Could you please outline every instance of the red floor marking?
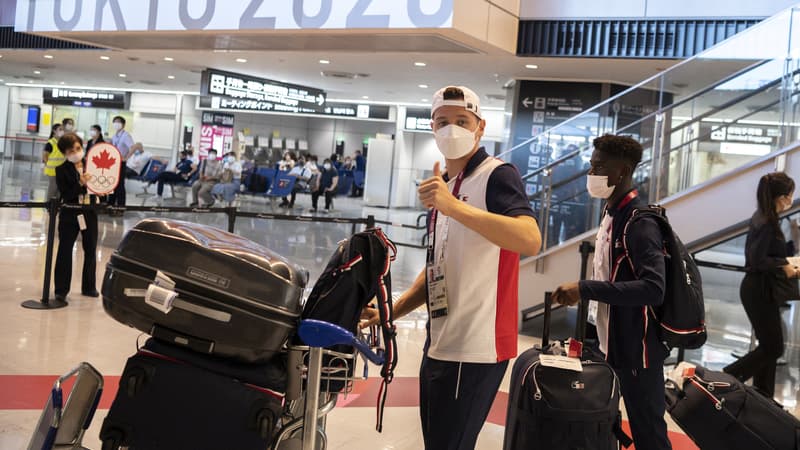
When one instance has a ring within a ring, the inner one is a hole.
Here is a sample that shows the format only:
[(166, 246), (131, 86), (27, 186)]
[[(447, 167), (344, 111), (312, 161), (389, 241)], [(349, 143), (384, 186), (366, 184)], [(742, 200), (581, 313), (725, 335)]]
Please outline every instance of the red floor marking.
[[(0, 375), (0, 410), (39, 410), (43, 408), (53, 384), (58, 377), (53, 375)], [(417, 407), (419, 403), (419, 383), (417, 377), (396, 377), (389, 387), (386, 407)], [(336, 407), (375, 407), (381, 381), (378, 377), (365, 380), (356, 380), (352, 391), (346, 398), (340, 397)], [(487, 422), (505, 427), (508, 392), (499, 392), (492, 406)], [(119, 387), (120, 376), (104, 376), (105, 385), (103, 394), (98, 409), (109, 409)], [(670, 432), (669, 437), (674, 450), (699, 450), (687, 436), (680, 433)], [(63, 385), (64, 392), (69, 392), (72, 386), (72, 379)], [(630, 434), (629, 422), (623, 421), (623, 428)], [(636, 450), (633, 446), (627, 450)]]
[[(0, 375), (0, 410), (39, 410), (43, 408), (54, 383), (58, 377), (53, 375)], [(120, 376), (104, 376), (104, 389), (99, 406), (100, 409), (106, 409), (110, 407), (119, 385)], [(71, 390), (74, 379), (70, 379), (61, 387), (65, 393)]]

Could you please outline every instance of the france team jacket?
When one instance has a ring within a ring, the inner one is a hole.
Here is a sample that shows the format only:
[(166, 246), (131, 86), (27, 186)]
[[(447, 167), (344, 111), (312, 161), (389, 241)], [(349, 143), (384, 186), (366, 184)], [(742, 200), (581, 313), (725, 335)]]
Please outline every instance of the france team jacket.
[(609, 304), (608, 348), (606, 358), (611, 366), (617, 369), (633, 369), (661, 367), (670, 350), (658, 339), (658, 325), (648, 311), (648, 306), (660, 305), (664, 298), (666, 275), (664, 244), (658, 223), (652, 218), (642, 218), (628, 231), (627, 248), (623, 239), (624, 229), (634, 210), (648, 205), (638, 197), (637, 191), (633, 190), (617, 205), (606, 209), (612, 217), (612, 228), (609, 260), (611, 264), (609, 281), (580, 281), (581, 299), (594, 300)]

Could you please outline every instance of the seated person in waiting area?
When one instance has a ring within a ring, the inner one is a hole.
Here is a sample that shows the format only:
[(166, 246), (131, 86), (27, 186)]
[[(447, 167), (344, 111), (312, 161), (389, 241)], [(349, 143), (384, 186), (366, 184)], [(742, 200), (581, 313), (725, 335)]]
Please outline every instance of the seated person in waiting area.
[[(219, 183), (213, 186), (211, 193), (215, 200), (223, 200), (229, 204), (233, 202), (236, 193), (239, 189), (241, 183), (242, 165), (240, 161), (238, 161), (234, 152), (228, 152), (223, 158), (223, 166), (221, 178)], [(212, 201), (213, 202), (207, 206), (211, 206), (216, 202)]]
[(145, 168), (153, 156), (148, 152), (144, 151), (143, 146), (141, 142), (136, 142), (131, 148), (132, 153), (125, 162), (126, 168), (125, 176), (128, 178), (133, 178), (142, 176)]
[(297, 193), (304, 191), (308, 188), (308, 184), (313, 175), (312, 171), (306, 166), (306, 162), (301, 157), (297, 164), (290, 170), (289, 175), (295, 177), (296, 179), (295, 183), (292, 189), (291, 198), (283, 197), (282, 202), (278, 207), (284, 207), (293, 208), (296, 198)]
[(221, 162), (217, 160), (217, 150), (212, 148), (208, 152), (207, 158), (201, 162), (199, 170), (199, 178), (192, 186), (193, 201), (189, 207), (198, 207), (201, 199), (205, 205), (213, 204), (214, 201), (211, 195), (211, 190), (219, 181), (223, 172), (223, 166)]
[(173, 170), (160, 173), (155, 182), (157, 183), (157, 196), (159, 199), (163, 198), (164, 183), (172, 184), (185, 182), (190, 179), (193, 174), (197, 170), (197, 166), (189, 158), (188, 152), (184, 150), (180, 152), (180, 159)]

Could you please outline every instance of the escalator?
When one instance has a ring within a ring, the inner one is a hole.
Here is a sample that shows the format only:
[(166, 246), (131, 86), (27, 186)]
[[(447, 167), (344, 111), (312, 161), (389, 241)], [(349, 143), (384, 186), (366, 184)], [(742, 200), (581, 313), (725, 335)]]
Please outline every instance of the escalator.
[[(800, 179), (800, 28), (800, 10), (789, 9), (754, 27), (619, 94), (567, 121), (525, 141), (499, 156), (509, 161), (515, 152), (541, 153), (542, 147), (560, 155), (552, 162), (523, 176), (543, 233), (544, 248), (542, 254), (522, 260), (520, 279), (520, 308), (526, 316), (537, 315), (544, 293), (579, 276), (579, 244), (594, 237), (602, 210), (601, 201), (590, 199), (584, 186), (593, 139), (606, 133), (631, 135), (644, 145), (643, 159), (634, 176), (641, 196), (666, 207), (671, 223), (684, 242), (695, 242), (747, 220), (756, 208), (755, 190), (761, 175), (776, 170), (785, 170), (796, 179)], [(644, 93), (658, 97), (657, 107), (650, 110), (637, 110), (632, 103)]]

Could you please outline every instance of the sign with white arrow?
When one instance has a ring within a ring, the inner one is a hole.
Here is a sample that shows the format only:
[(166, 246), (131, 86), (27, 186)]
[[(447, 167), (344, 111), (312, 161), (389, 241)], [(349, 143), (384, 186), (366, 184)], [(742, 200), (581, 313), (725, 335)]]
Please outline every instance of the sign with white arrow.
[(522, 101), (522, 105), (526, 108), (529, 108), (533, 103), (529, 97), (525, 97)]

